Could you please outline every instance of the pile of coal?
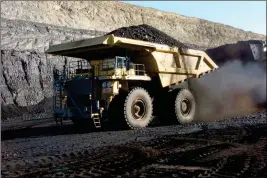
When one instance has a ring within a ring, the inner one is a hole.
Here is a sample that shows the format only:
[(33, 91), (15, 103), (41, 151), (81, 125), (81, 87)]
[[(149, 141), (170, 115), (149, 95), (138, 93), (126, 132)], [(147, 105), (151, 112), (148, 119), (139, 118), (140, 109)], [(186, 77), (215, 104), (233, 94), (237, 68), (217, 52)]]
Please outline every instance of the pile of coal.
[(185, 44), (173, 38), (161, 31), (151, 26), (144, 24), (143, 25), (124, 27), (120, 28), (108, 33), (107, 35), (114, 34), (115, 36), (133, 39), (139, 40), (156, 43), (160, 44), (164, 44), (169, 46), (173, 46), (187, 48), (189, 47)]
[(224, 45), (214, 48), (207, 49), (206, 52), (218, 65), (220, 65), (231, 60), (241, 60), (243, 64), (245, 64), (249, 62), (265, 61), (266, 59), (266, 53), (264, 50), (264, 41), (258, 40), (250, 40), (246, 41), (238, 41), (237, 43), (233, 44), (228, 44)]

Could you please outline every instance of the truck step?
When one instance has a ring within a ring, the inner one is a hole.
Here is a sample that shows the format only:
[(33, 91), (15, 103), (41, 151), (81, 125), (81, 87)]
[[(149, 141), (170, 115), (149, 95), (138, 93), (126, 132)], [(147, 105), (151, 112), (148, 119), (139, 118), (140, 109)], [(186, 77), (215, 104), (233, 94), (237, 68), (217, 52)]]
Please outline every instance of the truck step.
[(93, 118), (92, 117), (95, 127), (96, 128), (101, 128), (101, 122), (99, 116), (100, 115), (94, 115)]

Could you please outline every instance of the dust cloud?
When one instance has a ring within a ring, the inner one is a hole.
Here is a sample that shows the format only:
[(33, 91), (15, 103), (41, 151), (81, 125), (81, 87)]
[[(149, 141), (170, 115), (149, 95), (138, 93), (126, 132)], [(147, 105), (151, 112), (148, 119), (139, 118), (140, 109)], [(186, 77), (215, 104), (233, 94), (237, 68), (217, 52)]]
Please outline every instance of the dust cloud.
[(240, 60), (236, 60), (226, 63), (210, 74), (208, 74), (203, 77), (198, 79), (194, 79), (190, 81), (190, 86), (196, 97), (198, 107), (197, 116), (198, 121), (203, 121), (201, 122), (209, 121), (226, 119), (239, 116), (244, 116), (250, 114), (259, 110), (257, 107), (257, 103), (261, 103), (266, 102), (266, 70), (258, 63), (252, 63), (242, 64)]

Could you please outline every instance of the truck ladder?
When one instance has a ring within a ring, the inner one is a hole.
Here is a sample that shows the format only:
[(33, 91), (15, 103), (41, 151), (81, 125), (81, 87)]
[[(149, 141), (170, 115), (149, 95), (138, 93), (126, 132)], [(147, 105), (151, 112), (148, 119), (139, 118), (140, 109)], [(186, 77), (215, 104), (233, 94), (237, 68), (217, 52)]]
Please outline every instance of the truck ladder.
[(94, 123), (95, 128), (101, 128), (101, 122), (100, 117), (98, 113), (94, 113), (96, 114), (93, 114), (92, 118)]
[(57, 72), (55, 77), (54, 75), (54, 91), (53, 102), (54, 116), (56, 123), (60, 122), (61, 125), (63, 125), (62, 118), (63, 120), (63, 115), (66, 115), (66, 109), (64, 105), (64, 99), (66, 95), (64, 88), (64, 76)]

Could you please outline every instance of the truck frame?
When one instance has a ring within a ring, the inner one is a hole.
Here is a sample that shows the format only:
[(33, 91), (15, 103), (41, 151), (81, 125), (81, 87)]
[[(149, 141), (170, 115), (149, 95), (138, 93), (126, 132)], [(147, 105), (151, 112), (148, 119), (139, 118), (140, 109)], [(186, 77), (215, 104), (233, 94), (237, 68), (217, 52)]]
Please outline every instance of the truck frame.
[(55, 118), (65, 119), (70, 118), (74, 124), (84, 124), (84, 121), (89, 121), (95, 128), (99, 128), (103, 127), (103, 123), (108, 123), (108, 126), (115, 128), (126, 128), (137, 129), (146, 127), (156, 115), (162, 123), (176, 123), (187, 124), (195, 122), (197, 106), (196, 100), (192, 91), (184, 83), (192, 78), (198, 78), (207, 73), (214, 71), (218, 67), (206, 53), (202, 51), (184, 48), (172, 47), (166, 45), (119, 37), (112, 35), (98, 37), (50, 46), (46, 53), (54, 55), (67, 56), (82, 59), (70, 62), (63, 72), (55, 74), (54, 87), (54, 110)]

